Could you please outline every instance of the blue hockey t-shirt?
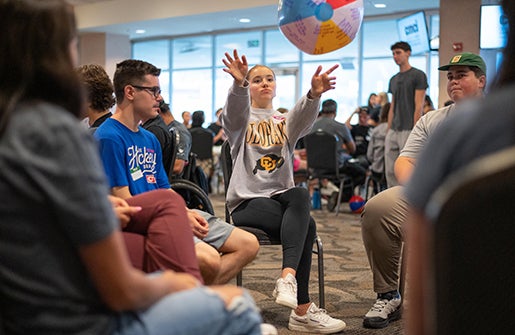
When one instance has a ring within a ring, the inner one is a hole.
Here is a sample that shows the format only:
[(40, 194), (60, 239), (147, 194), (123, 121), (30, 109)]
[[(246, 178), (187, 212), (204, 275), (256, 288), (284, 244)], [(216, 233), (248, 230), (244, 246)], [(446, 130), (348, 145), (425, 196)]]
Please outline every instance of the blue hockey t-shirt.
[(95, 131), (94, 135), (99, 142), (100, 154), (109, 183), (111, 188), (123, 186), (128, 186), (131, 194), (136, 195), (144, 192), (161, 188), (171, 188), (163, 166), (161, 149), (158, 139), (150, 132), (139, 126), (139, 131), (135, 132), (131, 130), (115, 119), (109, 118)]

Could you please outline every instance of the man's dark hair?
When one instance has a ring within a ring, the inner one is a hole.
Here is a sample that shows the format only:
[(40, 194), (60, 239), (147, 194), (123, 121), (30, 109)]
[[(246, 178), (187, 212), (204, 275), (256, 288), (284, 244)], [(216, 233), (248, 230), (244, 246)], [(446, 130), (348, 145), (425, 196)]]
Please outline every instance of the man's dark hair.
[(329, 114), (333, 113), (336, 114), (337, 108), (337, 104), (335, 100), (331, 99), (326, 99), (322, 104), (322, 108), (321, 113), (325, 114)]
[(195, 111), (192, 115), (192, 127), (201, 127), (205, 120), (205, 114), (203, 111), (199, 110), (197, 111)]
[(411, 47), (409, 43), (402, 41), (401, 41), (394, 43), (391, 47), (391, 49), (392, 51), (396, 49), (401, 49), (405, 51), (405, 52), (410, 51), (411, 53)]
[(161, 70), (155, 66), (145, 61), (128, 59), (117, 64), (113, 80), (116, 98), (118, 103), (124, 102), (124, 90), (127, 85), (140, 85), (144, 83), (146, 75), (152, 75), (156, 77), (160, 75)]
[(169, 104), (168, 104), (163, 101), (161, 101), (159, 105), (160, 113), (165, 114), (169, 112), (170, 112)]

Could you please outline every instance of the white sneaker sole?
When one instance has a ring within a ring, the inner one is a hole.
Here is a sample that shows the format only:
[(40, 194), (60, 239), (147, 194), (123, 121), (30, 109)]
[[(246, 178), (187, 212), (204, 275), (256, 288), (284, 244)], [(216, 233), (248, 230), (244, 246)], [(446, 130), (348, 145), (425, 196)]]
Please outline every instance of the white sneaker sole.
[(296, 309), (297, 307), (297, 300), (292, 298), (292, 297), (285, 295), (277, 294), (276, 290), (275, 292), (274, 290), (273, 295), (276, 299), (275, 302), (280, 305), (293, 309)]
[(280, 305), (283, 306), (293, 309), (297, 308), (297, 299), (291, 299), (291, 297), (278, 294), (276, 298), (275, 299), (275, 303)]
[(315, 334), (330, 334), (337, 333), (341, 331), (346, 328), (346, 324), (343, 322), (339, 326), (335, 326), (330, 328), (318, 328), (306, 326), (307, 325), (288, 324), (288, 329), (292, 331), (303, 332), (305, 332)]

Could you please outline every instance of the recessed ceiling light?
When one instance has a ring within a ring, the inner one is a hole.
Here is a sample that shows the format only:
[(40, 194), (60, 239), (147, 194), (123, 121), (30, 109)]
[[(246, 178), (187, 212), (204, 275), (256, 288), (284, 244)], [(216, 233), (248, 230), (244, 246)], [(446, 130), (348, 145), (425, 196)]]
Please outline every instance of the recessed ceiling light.
[(143, 29), (142, 29), (138, 29), (134, 32), (137, 34), (143, 34), (147, 31)]
[(374, 7), (377, 8), (386, 8), (386, 4), (378, 3), (379, 4), (374, 4)]
[(248, 18), (242, 18), (238, 20), (240, 21), (238, 22), (243, 23), (249, 23), (252, 21)]

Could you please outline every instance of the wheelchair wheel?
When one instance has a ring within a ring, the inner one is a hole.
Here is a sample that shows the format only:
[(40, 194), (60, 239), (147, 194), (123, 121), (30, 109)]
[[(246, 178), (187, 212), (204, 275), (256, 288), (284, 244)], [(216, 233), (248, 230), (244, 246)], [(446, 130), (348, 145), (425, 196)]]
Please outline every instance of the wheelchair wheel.
[(186, 203), (186, 206), (191, 209), (198, 209), (209, 213), (214, 215), (214, 210), (212, 205), (207, 195), (199, 186), (195, 184), (190, 181), (181, 179), (171, 180), (171, 188), (176, 192), (182, 196)]

